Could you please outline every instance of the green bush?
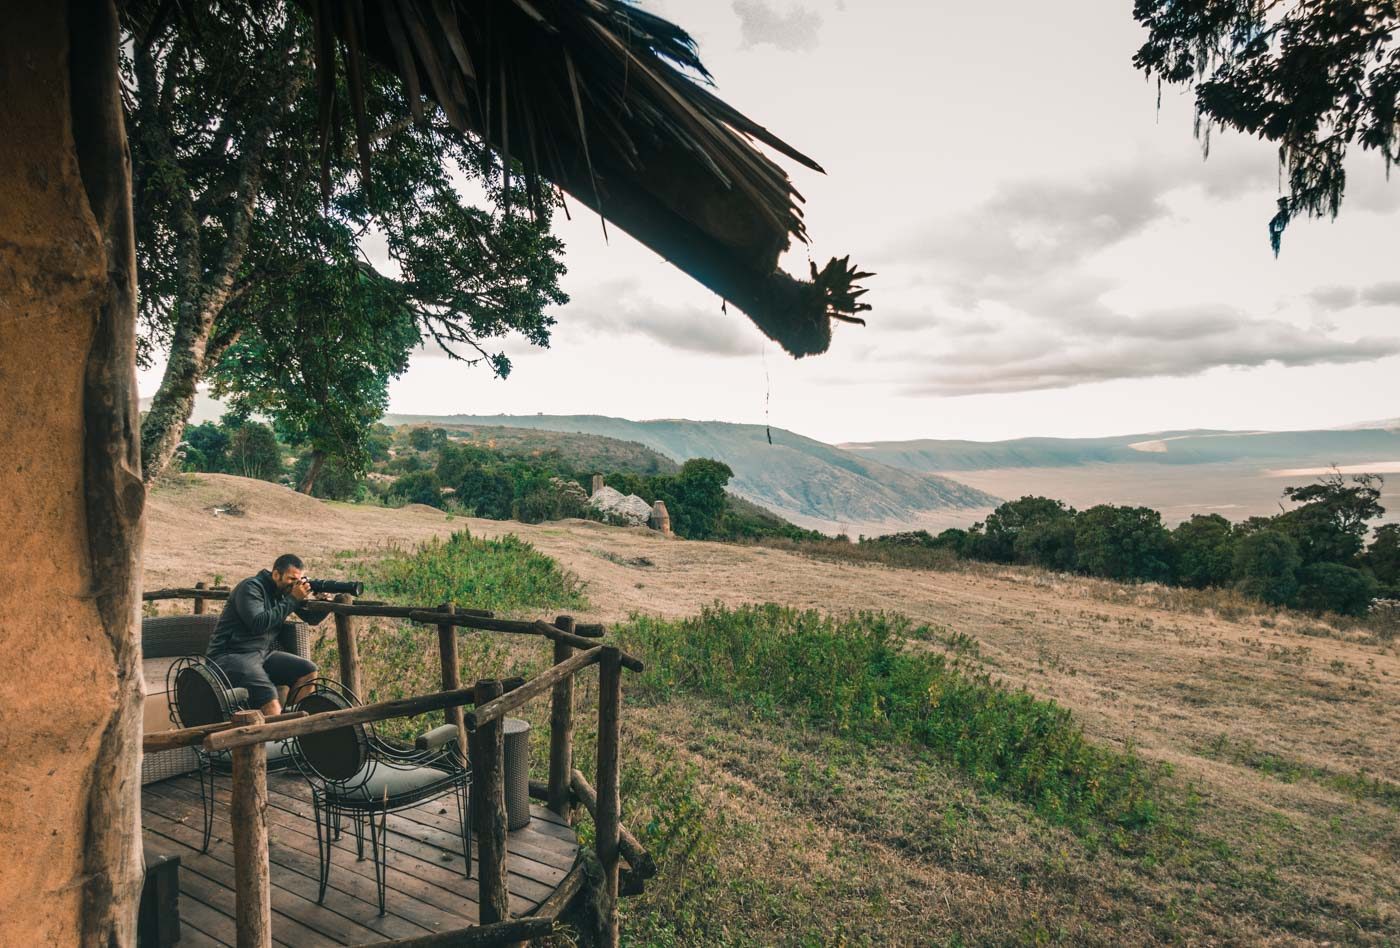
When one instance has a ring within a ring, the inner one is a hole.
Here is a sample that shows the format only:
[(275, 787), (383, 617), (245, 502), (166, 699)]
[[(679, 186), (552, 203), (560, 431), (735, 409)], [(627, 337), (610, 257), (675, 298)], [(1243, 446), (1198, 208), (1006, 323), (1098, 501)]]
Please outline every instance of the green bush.
[(1235, 535), (1229, 521), (1219, 514), (1201, 515), (1197, 514), (1179, 524), (1172, 533), (1172, 541), (1175, 546), (1178, 584), (1192, 588), (1203, 588), (1227, 585), (1233, 572)]
[(907, 640), (932, 637), (932, 631), (891, 613), (866, 613), (843, 619), (769, 604), (732, 609), (720, 606), (705, 609), (700, 616), (678, 622), (638, 616), (618, 631), (620, 639), (647, 657), (643, 687), (662, 695), (681, 689), (764, 708), (784, 708), (813, 724), (862, 738), (902, 739), (920, 744), (957, 765), (983, 788), (1003, 792), (1029, 803), (1050, 819), (1080, 827), (1092, 820), (1138, 829), (1156, 820), (1152, 773), (1135, 755), (1106, 749), (1089, 742), (1067, 708), (997, 683), (984, 673), (969, 671), (933, 652), (908, 650)]
[(474, 538), (465, 529), (452, 534), (446, 541), (435, 538), (412, 552), (392, 551), (369, 566), (365, 580), (372, 595), (395, 602), (412, 605), (453, 602), (462, 607), (504, 612), (562, 607), (585, 608), (588, 603), (575, 576), (560, 569), (556, 562), (513, 534), (497, 539)]
[(1290, 536), (1270, 529), (1262, 529), (1244, 536), (1236, 543), (1233, 571), (1238, 587), (1243, 594), (1273, 605), (1286, 605), (1292, 602), (1298, 590), (1298, 571), (1302, 563), (1297, 545)]
[(419, 471), (401, 476), (393, 482), (388, 493), (389, 499), (409, 503), (422, 504), (442, 508), (445, 502), (437, 476), (432, 471)]
[(1075, 520), (1075, 540), (1076, 561), (1080, 570), (1090, 575), (1114, 580), (1170, 582), (1172, 573), (1172, 551), (1170, 535), (1163, 526), (1159, 512), (1145, 507), (1098, 505), (1081, 512)]
[(1353, 616), (1364, 616), (1369, 612), (1371, 601), (1377, 594), (1377, 583), (1373, 578), (1360, 570), (1334, 563), (1315, 563), (1301, 569), (1298, 574), (1298, 588), (1295, 605), (1299, 608), (1315, 612), (1329, 612)]

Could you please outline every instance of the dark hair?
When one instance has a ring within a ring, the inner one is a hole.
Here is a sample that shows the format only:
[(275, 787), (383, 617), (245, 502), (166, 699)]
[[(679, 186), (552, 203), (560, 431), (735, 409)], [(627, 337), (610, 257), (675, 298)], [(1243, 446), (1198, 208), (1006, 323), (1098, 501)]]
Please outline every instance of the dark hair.
[(295, 554), (287, 553), (278, 557), (273, 564), (273, 570), (279, 572), (284, 572), (290, 568), (304, 568), (303, 561)]

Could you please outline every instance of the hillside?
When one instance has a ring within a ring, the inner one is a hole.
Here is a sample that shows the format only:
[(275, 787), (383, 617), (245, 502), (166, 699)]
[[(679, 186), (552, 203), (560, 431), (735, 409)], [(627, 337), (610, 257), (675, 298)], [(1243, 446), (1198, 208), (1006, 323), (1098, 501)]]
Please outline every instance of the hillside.
[[(934, 637), (909, 642), (911, 651), (935, 651), (1068, 709), (1097, 746), (1124, 748), (1173, 769), (1160, 793), (1184, 814), (1181, 825), (1142, 848), (1133, 835), (1082, 836), (983, 786), (946, 761), (899, 742), (853, 740), (775, 709), (688, 693), (649, 694), (628, 678), (624, 754), (637, 782), (659, 773), (673, 783), (626, 784), (628, 824), (643, 832), (650, 821), (681, 834), (645, 897), (628, 901), (628, 912), (652, 911), (664, 919), (717, 918), (716, 929), (763, 933), (767, 944), (928, 944), (954, 935), (967, 944), (1389, 944), (1400, 938), (1400, 787), (1400, 657), (1395, 642), (1293, 616), (1254, 612), (1226, 598), (1208, 602), (1149, 586), (1131, 587), (1010, 568), (923, 572), (827, 562), (760, 547), (666, 540), (652, 533), (572, 520), (537, 525), (453, 518), (437, 510), (324, 504), (269, 483), (202, 474), (159, 487), (150, 494), (145, 587), (246, 576), (286, 549), (301, 553), (313, 574), (344, 576), (357, 560), (336, 553), (410, 544), (467, 527), (477, 536), (518, 535), (577, 575), (591, 604), (580, 617), (621, 624), (633, 613), (687, 618), (711, 603), (777, 602), (839, 613), (890, 609), (933, 624)], [(414, 637), (377, 622), (362, 629), (362, 656), (390, 643), (402, 659), (437, 660), (431, 628)]]
[(919, 526), (932, 528), (973, 522), (1000, 501), (996, 496), (947, 478), (903, 470), (782, 429), (768, 429), (763, 426), (679, 420), (635, 421), (599, 416), (431, 416), (389, 415), (383, 420), (389, 424), (430, 424), (470, 431), (490, 426), (595, 435), (638, 443), (678, 461), (707, 456), (727, 463), (735, 471), (731, 491), (804, 527), (830, 532), (877, 533)]
[(452, 425), (451, 430), (453, 439), (473, 443), (497, 452), (503, 456), (541, 461), (559, 460), (576, 469), (604, 472), (625, 472), (645, 475), (674, 473), (680, 469), (677, 462), (637, 441), (630, 441), (600, 435), (550, 431), (518, 427), (475, 425)]

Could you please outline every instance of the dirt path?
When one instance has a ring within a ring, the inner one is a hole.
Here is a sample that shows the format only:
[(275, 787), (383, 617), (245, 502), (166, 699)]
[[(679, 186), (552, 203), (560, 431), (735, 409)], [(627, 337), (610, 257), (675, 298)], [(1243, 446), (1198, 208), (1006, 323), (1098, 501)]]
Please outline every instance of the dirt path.
[(1302, 634), (1308, 623), (1226, 619), (1160, 608), (1147, 593), (1134, 602), (1107, 602), (1105, 584), (1016, 570), (934, 573), (832, 563), (762, 548), (663, 539), (650, 531), (613, 528), (579, 520), (532, 525), (451, 517), (425, 506), (394, 510), (321, 503), (275, 485), (218, 475), (201, 475), (155, 491), (150, 502), (145, 587), (242, 578), (289, 549), (308, 559), (312, 574), (336, 575), (331, 553), (388, 544), (409, 545), (468, 526), (478, 536), (517, 533), (582, 578), (593, 606), (588, 617), (614, 623), (637, 611), (676, 617), (692, 615), (708, 604), (770, 601), (831, 611), (891, 610), (974, 637), (991, 671), (1074, 709), (1091, 733), (1120, 743), (1131, 741), (1149, 756), (1172, 762), (1227, 793), (1290, 795), (1324, 792), (1309, 785), (1255, 780), (1252, 773), (1216, 760), (1224, 746), (1270, 752), (1315, 769), (1400, 779), (1400, 654), (1397, 649)]

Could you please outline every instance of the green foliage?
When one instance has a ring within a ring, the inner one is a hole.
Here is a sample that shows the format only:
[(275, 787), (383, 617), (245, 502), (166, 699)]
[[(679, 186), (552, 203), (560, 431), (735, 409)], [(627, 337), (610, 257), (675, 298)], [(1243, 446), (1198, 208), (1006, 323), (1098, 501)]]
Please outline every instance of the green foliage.
[(648, 658), (642, 686), (663, 694), (681, 690), (748, 703), (757, 709), (782, 708), (813, 724), (860, 738), (909, 740), (925, 746), (963, 770), (979, 785), (1029, 803), (1049, 819), (1081, 828), (1094, 821), (1136, 829), (1152, 824), (1157, 815), (1152, 772), (1136, 757), (1089, 743), (1067, 709), (1004, 685), (927, 649), (909, 650), (907, 640), (932, 638), (932, 631), (889, 613), (864, 613), (844, 620), (770, 604), (732, 609), (720, 606), (705, 609), (700, 616), (678, 622), (638, 616), (616, 634)]
[(1297, 572), (1303, 564), (1297, 545), (1291, 537), (1280, 532), (1266, 529), (1247, 534), (1236, 543), (1233, 571), (1238, 587), (1246, 595), (1272, 605), (1286, 605), (1292, 602), (1298, 590)]
[(462, 607), (508, 613), (531, 609), (586, 608), (588, 603), (575, 576), (560, 569), (556, 562), (513, 534), (497, 539), (474, 538), (464, 529), (443, 540), (435, 538), (411, 552), (393, 551), (372, 562), (364, 579), (371, 594), (395, 603), (414, 604), (452, 602)]
[[(227, 456), (227, 471), (240, 476), (271, 481), (277, 481), (283, 473), (282, 452), (272, 428), (259, 422), (243, 421), (231, 432)], [(223, 424), (227, 427), (228, 421), (227, 416)]]
[(445, 506), (440, 483), (435, 473), (431, 471), (420, 471), (401, 476), (392, 483), (388, 492), (388, 498), (406, 503), (422, 504), (441, 508)]
[(1163, 526), (1159, 512), (1145, 507), (1098, 505), (1081, 512), (1076, 518), (1074, 543), (1079, 570), (1091, 575), (1114, 580), (1170, 582), (1171, 577), (1172, 550), (1170, 535)]
[(1361, 474), (1348, 478), (1335, 470), (1314, 484), (1285, 488), (1283, 496), (1300, 505), (1274, 518), (1275, 528), (1290, 535), (1297, 545), (1304, 564), (1325, 563), (1356, 565), (1369, 530), (1368, 521), (1385, 514), (1379, 502), (1383, 480), (1379, 475)]
[(1336, 563), (1324, 563), (1307, 564), (1298, 573), (1298, 587), (1295, 604), (1299, 608), (1314, 612), (1328, 612), (1353, 616), (1366, 616), (1378, 587), (1375, 579), (1361, 570)]
[(1294, 214), (1337, 215), (1345, 182), (1345, 158), (1350, 145), (1379, 152), (1387, 168), (1400, 159), (1400, 124), (1397, 120), (1397, 92), (1400, 88), (1400, 11), (1394, 3), (1375, 0), (1325, 0), (1286, 4), (1205, 0), (1135, 0), (1134, 15), (1148, 30), (1148, 38), (1133, 59), (1136, 66), (1159, 81), (1195, 87), (1198, 130), (1216, 127), (1233, 129), (1278, 144), (1281, 170), (1286, 172), (1290, 195), (1281, 199), (1269, 231), (1276, 254), (1283, 229)]
[(1016, 543), (1021, 534), (1026, 530), (1072, 520), (1075, 515), (1073, 508), (1068, 508), (1063, 502), (1043, 497), (1027, 495), (1016, 500), (1003, 503), (990, 514), (982, 526), (981, 537), (976, 542), (977, 558), (1006, 563), (1017, 561)]
[(440, 427), (432, 428), (420, 426), (409, 429), (408, 438), (409, 445), (418, 451), (431, 451), (447, 442), (447, 432)]
[[(318, 498), (341, 501), (358, 501), (366, 499), (369, 495), (366, 485), (348, 462), (336, 455), (326, 459), (309, 493)], [(308, 452), (299, 456), (293, 466), (292, 482), (299, 485), (304, 479), (312, 463), (312, 454)]]
[(1400, 524), (1384, 524), (1376, 529), (1374, 538), (1365, 555), (1364, 563), (1389, 595), (1393, 597), (1400, 597)]
[(1235, 536), (1230, 522), (1218, 514), (1202, 515), (1198, 514), (1179, 524), (1172, 533), (1172, 541), (1175, 549), (1177, 582), (1181, 585), (1197, 589), (1227, 585), (1233, 574)]
[(230, 441), (230, 434), (223, 426), (215, 422), (205, 422), (199, 425), (188, 427), (184, 433), (184, 440), (196, 454), (186, 453), (186, 460), (191, 470), (217, 472), (225, 468)]

